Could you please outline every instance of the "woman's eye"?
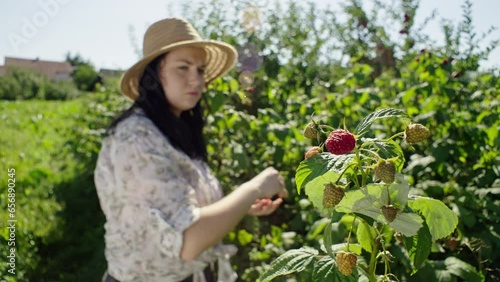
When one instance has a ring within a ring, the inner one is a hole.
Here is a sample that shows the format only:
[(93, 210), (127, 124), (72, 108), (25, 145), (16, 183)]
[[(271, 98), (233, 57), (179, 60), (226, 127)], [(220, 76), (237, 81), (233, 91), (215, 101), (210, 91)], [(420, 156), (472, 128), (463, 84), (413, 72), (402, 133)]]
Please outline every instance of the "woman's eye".
[(180, 66), (179, 69), (182, 70), (187, 70), (190, 68), (187, 66)]
[(199, 70), (198, 68), (198, 73), (200, 74), (204, 74), (205, 73), (205, 69), (204, 68), (200, 68)]

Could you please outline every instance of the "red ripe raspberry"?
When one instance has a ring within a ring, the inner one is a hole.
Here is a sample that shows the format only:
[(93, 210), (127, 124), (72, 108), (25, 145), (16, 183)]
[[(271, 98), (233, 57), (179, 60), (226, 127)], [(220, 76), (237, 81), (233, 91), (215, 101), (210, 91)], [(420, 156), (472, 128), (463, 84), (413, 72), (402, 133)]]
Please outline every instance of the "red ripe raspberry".
[(325, 145), (330, 153), (337, 155), (341, 155), (346, 154), (352, 151), (356, 145), (356, 141), (353, 134), (346, 130), (338, 129), (331, 132), (325, 143)]

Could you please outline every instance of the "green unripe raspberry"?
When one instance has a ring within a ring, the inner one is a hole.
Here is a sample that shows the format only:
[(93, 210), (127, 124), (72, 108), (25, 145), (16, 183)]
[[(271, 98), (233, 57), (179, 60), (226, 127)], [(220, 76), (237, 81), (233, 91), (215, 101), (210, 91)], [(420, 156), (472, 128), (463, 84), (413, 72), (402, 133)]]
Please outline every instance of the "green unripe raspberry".
[(342, 274), (346, 276), (347, 276), (351, 275), (355, 267), (357, 262), (357, 257), (355, 253), (349, 252), (339, 251), (341, 252), (337, 252), (336, 257), (337, 267)]
[(316, 128), (316, 126), (313, 122), (309, 122), (311, 123), (308, 123), (303, 132), (304, 137), (311, 139), (316, 139), (317, 137), (318, 132)]
[(374, 170), (375, 174), (376, 177), (381, 180), (385, 183), (389, 184), (394, 182), (396, 169), (394, 163), (390, 161), (382, 160), (384, 161), (379, 162), (375, 168)]
[(344, 189), (331, 183), (330, 183), (326, 185), (323, 194), (323, 206), (326, 208), (334, 208), (343, 198), (345, 194)]
[(388, 221), (386, 222), (391, 223), (396, 217), (399, 210), (399, 208), (395, 206), (391, 205), (386, 205), (381, 208), (383, 216)]
[(410, 144), (422, 142), (430, 136), (430, 130), (423, 125), (421, 124), (410, 124), (405, 130), (405, 138), (406, 142)]

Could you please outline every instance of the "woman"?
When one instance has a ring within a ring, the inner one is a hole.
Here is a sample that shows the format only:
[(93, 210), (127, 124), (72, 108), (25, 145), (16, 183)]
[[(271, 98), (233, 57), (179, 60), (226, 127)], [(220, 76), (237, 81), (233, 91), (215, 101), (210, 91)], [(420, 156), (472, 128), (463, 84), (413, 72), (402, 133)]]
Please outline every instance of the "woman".
[[(236, 277), (228, 261), (229, 257), (235, 253), (234, 246), (221, 245), (221, 241), (245, 215), (268, 215), (274, 211), (288, 194), (282, 178), (274, 168), (268, 168), (224, 197), (217, 181), (207, 165), (207, 153), (202, 134), (203, 121), (200, 103), (205, 86), (214, 79), (223, 75), (234, 66), (237, 56), (235, 49), (226, 43), (202, 39), (188, 21), (177, 19), (166, 19), (150, 25), (144, 37), (143, 48), (144, 57), (125, 73), (121, 82), (121, 91), (133, 100), (135, 104), (113, 122), (102, 145), (95, 171), (95, 183), (101, 207), (106, 217), (105, 231), (106, 255), (108, 270), (102, 281), (234, 281)], [(275, 195), (279, 196), (275, 201), (268, 200)]]

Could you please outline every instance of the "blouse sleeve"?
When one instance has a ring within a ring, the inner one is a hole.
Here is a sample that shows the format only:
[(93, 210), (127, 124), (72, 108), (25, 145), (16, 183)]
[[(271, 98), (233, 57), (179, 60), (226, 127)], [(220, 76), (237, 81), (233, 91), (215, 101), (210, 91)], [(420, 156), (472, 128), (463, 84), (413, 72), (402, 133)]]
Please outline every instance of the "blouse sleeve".
[(120, 218), (123, 222), (140, 220), (144, 222), (129, 222), (128, 227), (133, 226), (136, 238), (130, 238), (138, 243), (147, 238), (154, 242), (142, 242), (144, 248), (151, 248), (151, 253), (159, 249), (164, 256), (179, 258), (182, 245), (183, 231), (199, 219), (199, 210), (194, 189), (187, 182), (182, 173), (179, 162), (179, 153), (167, 142), (165, 138), (150, 130), (134, 128), (126, 131), (133, 132), (122, 135), (115, 143), (112, 156), (114, 165), (114, 171), (117, 181), (121, 181), (123, 185), (117, 185), (124, 188), (122, 197), (125, 202), (122, 214), (127, 215)]

